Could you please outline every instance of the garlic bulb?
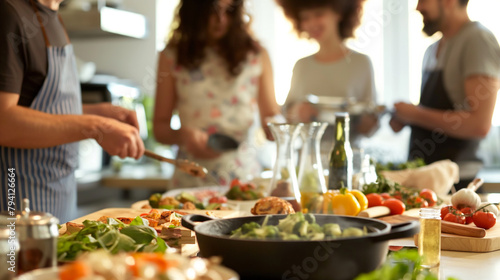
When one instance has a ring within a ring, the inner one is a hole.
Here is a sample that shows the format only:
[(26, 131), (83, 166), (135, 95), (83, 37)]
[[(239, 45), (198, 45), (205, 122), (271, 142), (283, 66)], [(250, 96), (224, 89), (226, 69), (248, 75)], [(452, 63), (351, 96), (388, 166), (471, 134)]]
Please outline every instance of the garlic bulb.
[(460, 190), (452, 195), (451, 200), (452, 204), (455, 208), (460, 209), (467, 207), (469, 207), (473, 210), (474, 210), (478, 209), (481, 203), (481, 200), (478, 194), (474, 191), (470, 189), (460, 189)]
[(480, 204), (479, 208), (481, 208), (486, 205), (488, 205), (483, 210), (483, 211), (487, 211), (492, 213), (497, 217), (500, 215), (499, 210), (496, 205), (492, 204), (488, 202), (484, 202)]

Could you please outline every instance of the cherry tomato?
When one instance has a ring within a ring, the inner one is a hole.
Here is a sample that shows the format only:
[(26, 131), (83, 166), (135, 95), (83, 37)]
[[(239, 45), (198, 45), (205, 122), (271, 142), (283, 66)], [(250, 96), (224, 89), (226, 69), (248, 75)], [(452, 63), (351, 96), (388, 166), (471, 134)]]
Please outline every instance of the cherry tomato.
[(232, 180), (230, 186), (231, 187), (237, 186), (241, 186), (242, 185), (240, 180), (236, 178)]
[(444, 218), (446, 215), (446, 214), (450, 213), (450, 209), (454, 209), (455, 211), (459, 211), (452, 206), (445, 206), (441, 208), (441, 219), (444, 220)]
[(390, 214), (393, 215), (397, 215), (402, 214), (405, 210), (405, 204), (401, 201), (397, 199), (393, 198), (391, 198), (382, 202), (382, 206), (385, 206), (389, 208), (390, 210)]
[(469, 224), (473, 222), (473, 218), (472, 213), (473, 213), (470, 207), (465, 207), (467, 208), (463, 208), (460, 210), (465, 216), (466, 214), (465, 220), (465, 224)]
[(388, 193), (381, 193), (380, 196), (385, 200), (392, 198), (390, 194)]
[(369, 193), (371, 194), (367, 194), (366, 197), (368, 201), (368, 207), (381, 206), (383, 201), (383, 197), (376, 193)]
[(447, 213), (444, 218), (443, 220), (447, 221), (461, 224), (465, 224), (465, 217), (463, 216), (461, 211), (457, 210), (456, 212), (455, 210), (455, 214), (451, 213)]
[(473, 217), (473, 221), (476, 226), (481, 228), (488, 229), (492, 227), (496, 224), (496, 219), (495, 215), (491, 212), (487, 212), (479, 211), (474, 213)]
[(429, 189), (425, 189), (421, 190), (419, 195), (427, 201), (429, 207), (433, 207), (437, 202), (437, 196), (435, 192)]
[(218, 203), (220, 204), (227, 203), (227, 197), (225, 196), (221, 196), (219, 197), (214, 197), (210, 198), (209, 203)]
[(425, 208), (429, 206), (427, 201), (423, 198), (418, 196), (411, 196), (411, 197), (407, 199), (406, 204), (410, 208)]

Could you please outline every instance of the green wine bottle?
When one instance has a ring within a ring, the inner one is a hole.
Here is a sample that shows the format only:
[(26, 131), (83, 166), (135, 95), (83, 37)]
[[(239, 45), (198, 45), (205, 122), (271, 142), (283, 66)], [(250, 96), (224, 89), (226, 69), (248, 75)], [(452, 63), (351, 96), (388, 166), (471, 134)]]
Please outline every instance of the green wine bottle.
[(329, 170), (328, 189), (339, 189), (343, 186), (347, 187), (348, 191), (352, 189), (353, 162), (353, 154), (349, 140), (349, 124), (350, 120), (349, 113), (343, 112), (341, 113), (335, 113), (335, 119), (336, 139), (330, 154), (329, 165)]

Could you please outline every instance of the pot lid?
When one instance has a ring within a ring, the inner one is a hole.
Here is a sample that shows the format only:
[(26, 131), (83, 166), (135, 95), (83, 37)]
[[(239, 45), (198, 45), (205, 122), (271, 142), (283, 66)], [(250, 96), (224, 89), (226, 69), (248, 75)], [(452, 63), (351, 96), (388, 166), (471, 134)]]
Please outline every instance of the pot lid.
[(9, 225), (14, 222), (16, 226), (43, 225), (47, 225), (58, 224), (59, 220), (55, 217), (49, 213), (35, 211), (31, 211), (29, 207), (29, 199), (25, 198), (23, 200), (21, 208), (24, 210), (20, 211), (5, 211), (0, 213), (0, 225)]

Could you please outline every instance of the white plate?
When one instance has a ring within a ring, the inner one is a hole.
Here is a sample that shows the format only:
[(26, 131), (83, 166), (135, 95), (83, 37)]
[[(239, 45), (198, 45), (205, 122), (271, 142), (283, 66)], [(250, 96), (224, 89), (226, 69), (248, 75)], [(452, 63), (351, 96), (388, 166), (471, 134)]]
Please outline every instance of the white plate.
[[(17, 277), (15, 280), (55, 280), (59, 279), (59, 267), (51, 268), (37, 269)], [(214, 265), (210, 267), (221, 275), (223, 280), (239, 280), (239, 275), (234, 271), (228, 268), (218, 265)]]

